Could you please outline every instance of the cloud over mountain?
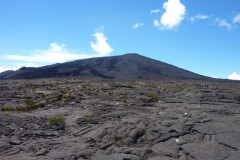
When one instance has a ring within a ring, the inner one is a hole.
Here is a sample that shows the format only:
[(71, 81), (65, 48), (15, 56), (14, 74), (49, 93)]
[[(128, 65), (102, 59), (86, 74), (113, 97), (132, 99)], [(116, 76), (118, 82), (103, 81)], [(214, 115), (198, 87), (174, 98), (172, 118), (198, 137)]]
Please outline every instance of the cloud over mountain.
[(9, 69), (2, 67), (0, 67), (0, 68), (0, 73), (5, 71)]
[(240, 80), (240, 75), (239, 75), (235, 72), (231, 74), (228, 76), (228, 79), (235, 80)]
[(7, 54), (6, 59), (10, 60), (27, 62), (42, 63), (59, 63), (69, 61), (69, 60), (80, 59), (95, 57), (108, 56), (113, 50), (113, 49), (107, 42), (107, 38), (102, 32), (98, 32), (92, 35), (95, 37), (96, 42), (91, 42), (90, 44), (92, 49), (94, 53), (89, 53), (79, 54), (75, 53), (67, 48), (65, 44), (59, 44), (55, 42), (51, 43), (48, 49), (38, 49), (34, 50), (32, 55), (28, 56), (16, 55), (8, 55)]
[(159, 29), (164, 30), (172, 30), (176, 29), (177, 25), (178, 27), (180, 23), (181, 23), (184, 18), (184, 16), (186, 12), (186, 7), (179, 1), (181, 0), (168, 0), (168, 2), (166, 2), (163, 4), (163, 8), (165, 11), (162, 15), (160, 19), (161, 20), (154, 20), (154, 26), (159, 27)]

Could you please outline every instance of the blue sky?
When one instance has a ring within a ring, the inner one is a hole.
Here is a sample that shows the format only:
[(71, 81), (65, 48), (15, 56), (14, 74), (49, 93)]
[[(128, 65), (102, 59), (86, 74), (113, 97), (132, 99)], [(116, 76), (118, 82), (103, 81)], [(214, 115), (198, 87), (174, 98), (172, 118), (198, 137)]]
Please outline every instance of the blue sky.
[(240, 79), (240, 65), (239, 61), (240, 57), (240, 1), (238, 0), (171, 0), (121, 0), (119, 1), (107, 0), (11, 0), (0, 1), (0, 72), (9, 69), (17, 69), (23, 66), (35, 67), (78, 59), (94, 57), (120, 55), (127, 53), (137, 53), (152, 58), (207, 76), (214, 76), (220, 78)]

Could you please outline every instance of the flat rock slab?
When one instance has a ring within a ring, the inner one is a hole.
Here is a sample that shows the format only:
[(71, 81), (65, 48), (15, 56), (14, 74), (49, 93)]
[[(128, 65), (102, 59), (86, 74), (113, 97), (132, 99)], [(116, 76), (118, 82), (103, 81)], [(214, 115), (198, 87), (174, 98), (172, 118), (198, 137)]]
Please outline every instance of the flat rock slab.
[(173, 157), (177, 157), (178, 150), (180, 149), (179, 145), (176, 143), (176, 139), (174, 138), (173, 138), (168, 141), (156, 144), (152, 147), (152, 150), (157, 153), (163, 155), (165, 155), (169, 157), (169, 156)]
[(163, 156), (156, 156), (158, 157), (153, 157), (146, 159), (149, 160), (176, 160), (178, 159), (174, 158)]
[(93, 157), (92, 156), (92, 160), (139, 160), (141, 159), (137, 156), (128, 154), (121, 154), (123, 153), (119, 154), (105, 155), (97, 155)]
[(185, 144), (182, 146), (183, 150), (184, 153), (188, 155), (194, 159), (201, 160), (222, 160), (228, 158), (230, 155), (231, 148), (230, 150), (229, 148), (219, 144), (219, 143), (212, 141), (214, 142), (210, 141), (209, 142), (205, 142), (193, 143)]
[(231, 154), (232, 155), (225, 160), (238, 160), (240, 157), (240, 151), (236, 151), (238, 152), (233, 152), (235, 153)]
[(220, 133), (216, 135), (216, 140), (220, 143), (236, 150), (240, 150), (240, 142), (239, 144), (240, 138), (240, 132), (228, 132), (226, 133)]

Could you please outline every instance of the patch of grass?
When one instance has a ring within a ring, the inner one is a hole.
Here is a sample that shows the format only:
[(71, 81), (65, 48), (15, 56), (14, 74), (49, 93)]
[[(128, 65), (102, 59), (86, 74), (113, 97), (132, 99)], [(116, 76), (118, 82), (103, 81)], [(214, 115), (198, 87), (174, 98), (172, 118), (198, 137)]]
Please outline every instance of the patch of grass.
[(148, 137), (146, 136), (144, 136), (143, 140), (146, 141), (148, 141)]
[(30, 99), (25, 99), (25, 103), (28, 105), (33, 105), (34, 104), (32, 100)]
[(60, 107), (62, 105), (59, 103), (54, 104), (58, 107)]
[(134, 87), (130, 85), (129, 85), (126, 87), (130, 90), (135, 90), (135, 87)]
[(32, 104), (27, 106), (14, 108), (12, 107), (5, 107), (1, 108), (1, 111), (26, 111), (35, 110), (36, 109), (45, 107), (46, 104), (44, 103), (41, 103), (37, 104)]
[(196, 87), (200, 88), (201, 86), (201, 84), (195, 84)]
[(179, 88), (181, 89), (177, 89), (176, 92), (180, 92), (183, 91), (183, 88)]
[(88, 91), (87, 93), (86, 91), (86, 95), (90, 96), (93, 95), (92, 92)]
[(66, 94), (67, 92), (65, 90), (61, 90), (61, 94)]
[(55, 124), (55, 126), (59, 124), (65, 123), (66, 118), (64, 117), (54, 117), (56, 118), (52, 118), (49, 122), (49, 125), (52, 126), (54, 126)]
[(70, 95), (64, 95), (63, 98), (65, 99), (69, 99), (73, 97)]
[(129, 102), (125, 99), (123, 99), (123, 102), (125, 103)]
[(16, 89), (18, 89), (19, 92), (22, 88), (22, 86), (20, 86)]
[(2, 115), (6, 116), (10, 116), (10, 114), (9, 113), (5, 113)]
[(15, 108), (9, 107), (4, 107), (0, 109), (2, 110), (0, 111), (15, 111)]
[(152, 94), (151, 94), (146, 95), (150, 98), (152, 98), (150, 99), (154, 102), (158, 102), (159, 99), (156, 95)]
[(13, 92), (15, 93), (11, 94), (11, 97), (15, 98), (17, 96), (17, 92)]
[(87, 118), (85, 119), (90, 120), (92, 119), (92, 115), (87, 115)]
[(41, 103), (37, 104), (33, 104), (23, 107), (17, 107), (16, 110), (19, 111), (25, 111), (36, 110), (36, 109), (45, 107), (46, 104), (44, 103)]
[(101, 91), (105, 93), (106, 91), (107, 93), (106, 89), (101, 89)]
[(86, 85), (82, 85), (82, 90), (86, 90), (87, 89)]

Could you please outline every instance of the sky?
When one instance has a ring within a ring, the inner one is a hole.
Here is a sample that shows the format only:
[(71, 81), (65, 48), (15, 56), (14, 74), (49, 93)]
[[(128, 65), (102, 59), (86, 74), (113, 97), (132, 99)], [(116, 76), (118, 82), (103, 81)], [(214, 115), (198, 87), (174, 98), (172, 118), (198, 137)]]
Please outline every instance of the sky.
[(122, 55), (128, 53), (135, 53), (174, 65), (187, 70), (210, 77), (236, 79), (240, 80), (240, 0), (143, 0), (120, 0), (118, 1), (110, 0), (3, 0), (0, 3), (0, 72), (7, 70), (16, 70), (23, 66), (30, 67), (36, 67), (86, 58), (108, 56)]

